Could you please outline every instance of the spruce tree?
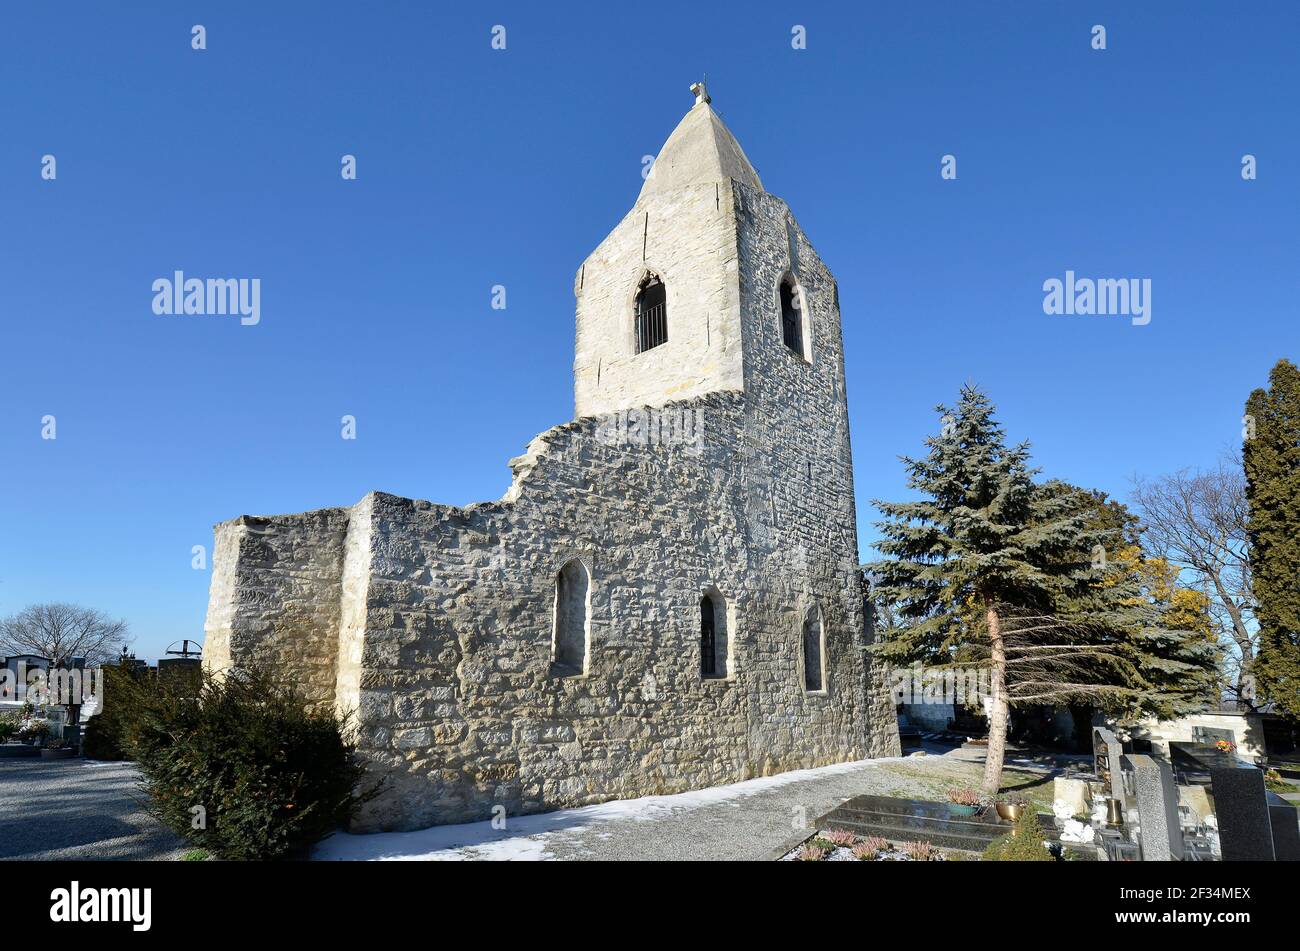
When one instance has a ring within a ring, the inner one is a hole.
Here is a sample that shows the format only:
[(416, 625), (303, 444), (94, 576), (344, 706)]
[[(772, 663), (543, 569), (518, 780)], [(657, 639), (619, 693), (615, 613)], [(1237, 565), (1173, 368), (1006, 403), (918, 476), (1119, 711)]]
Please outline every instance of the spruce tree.
[(1178, 586), (1178, 570), (1162, 559), (1145, 557), (1141, 547), (1141, 522), (1123, 505), (1103, 493), (1055, 481), (1045, 484), (1042, 490), (1066, 497), (1070, 511), (1084, 515), (1085, 537), (1094, 547), (1091, 553), (1077, 552), (1072, 558), (1090, 557), (1099, 576), (1057, 606), (1054, 639), (1071, 641), (1094, 649), (1073, 654), (1069, 668), (1073, 681), (1058, 676), (1057, 693), (1069, 694), (1078, 718), (1088, 705), (1118, 718), (1132, 720), (1147, 715), (1167, 719), (1217, 706), (1221, 654), (1211, 624), (1208, 601), (1203, 593)]
[(1247, 527), (1251, 544), (1251, 564), (1259, 627), (1259, 648), (1254, 667), (1259, 694), (1274, 703), (1279, 713), (1300, 720), (1300, 369), (1284, 358), (1271, 371), (1269, 388), (1254, 390), (1246, 402), (1246, 428), (1243, 452), (1249, 519)]
[(998, 794), (1008, 726), (1007, 656), (1001, 621), (1008, 609), (1049, 613), (1097, 578), (1090, 562), (1078, 560), (1078, 552), (1093, 548), (1081, 514), (1070, 511), (1069, 499), (1043, 491), (1034, 483), (1027, 443), (1008, 447), (990, 401), (977, 387), (966, 385), (955, 408), (936, 407), (943, 421), (940, 433), (924, 441), (929, 453), (924, 459), (903, 458), (909, 487), (926, 497), (913, 502), (874, 502), (886, 518), (877, 525), (884, 537), (876, 546), (886, 558), (868, 567), (878, 578), (878, 595), (895, 602), (907, 625), (880, 649), (885, 658), (905, 662), (920, 659), (953, 658), (978, 638), (987, 649), (990, 670), (989, 739), (982, 789), (987, 796)]

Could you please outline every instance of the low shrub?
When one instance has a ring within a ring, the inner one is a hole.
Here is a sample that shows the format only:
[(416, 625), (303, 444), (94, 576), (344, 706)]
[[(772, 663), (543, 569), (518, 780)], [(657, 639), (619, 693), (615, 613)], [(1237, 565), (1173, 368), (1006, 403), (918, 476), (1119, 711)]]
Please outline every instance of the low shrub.
[(1276, 769), (1269, 769), (1265, 775), (1265, 785), (1268, 790), (1281, 794), (1282, 793), (1300, 792), (1300, 786), (1286, 781)]
[(833, 845), (837, 847), (851, 847), (857, 842), (857, 837), (851, 832), (844, 830), (831, 830), (826, 832), (824, 838)]
[(981, 803), (981, 798), (980, 794), (977, 790), (969, 788), (954, 788), (947, 791), (947, 795), (949, 802), (955, 805), (964, 806), (977, 806)]
[(49, 721), (39, 717), (32, 716), (20, 720), (17, 727), (16, 734), (19, 739), (25, 742), (43, 741), (51, 735), (52, 731)]
[(90, 759), (115, 761), (129, 758), (126, 748), (127, 717), (130, 710), (129, 691), (123, 689), (119, 694), (119, 686), (128, 686), (123, 682), (133, 676), (121, 667), (105, 665), (101, 668), (102, 682), (98, 712), (86, 719), (82, 735), (82, 754)]
[(826, 849), (816, 844), (809, 844), (800, 848), (797, 854), (798, 861), (818, 861), (823, 860), (828, 853)]
[(930, 843), (921, 841), (903, 843), (900, 848), (912, 861), (933, 861), (939, 858), (939, 850)]
[(364, 771), (343, 738), (343, 723), (330, 711), (312, 710), (296, 690), (263, 673), (237, 673), (219, 678), (204, 674), (199, 681), (121, 678), (118, 691), (131, 706), (123, 737), (124, 748), (139, 762), (155, 816), (203, 850), (223, 859), (274, 859), (302, 853), (322, 837), (348, 820), (369, 794), (359, 796), (354, 790)]
[(1025, 810), (1018, 822), (1014, 832), (996, 839), (988, 845), (982, 856), (983, 861), (1054, 861), (1053, 856), (1043, 844), (1044, 834), (1033, 808)]
[(854, 857), (860, 860), (868, 860), (873, 859), (882, 852), (888, 851), (891, 847), (887, 840), (879, 836), (866, 836), (851, 850)]
[(17, 732), (18, 728), (18, 722), (15, 716), (8, 714), (0, 714), (0, 743), (8, 742)]

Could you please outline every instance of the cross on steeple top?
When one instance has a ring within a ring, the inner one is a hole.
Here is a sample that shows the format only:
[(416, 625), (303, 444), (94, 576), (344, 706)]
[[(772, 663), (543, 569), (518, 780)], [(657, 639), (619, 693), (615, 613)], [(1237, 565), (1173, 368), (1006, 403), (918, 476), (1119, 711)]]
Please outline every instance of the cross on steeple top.
[(691, 85), (690, 90), (696, 97), (696, 104), (704, 103), (708, 103), (712, 100), (707, 91), (706, 82), (702, 80)]

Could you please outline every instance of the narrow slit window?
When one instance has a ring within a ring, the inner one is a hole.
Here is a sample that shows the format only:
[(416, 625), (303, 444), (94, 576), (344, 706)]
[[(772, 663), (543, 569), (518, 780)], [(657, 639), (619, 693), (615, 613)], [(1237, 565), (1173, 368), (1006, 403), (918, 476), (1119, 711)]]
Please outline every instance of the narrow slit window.
[(709, 596), (705, 594), (700, 602), (701, 621), (700, 625), (701, 635), (701, 675), (706, 678), (718, 677), (717, 668), (717, 645), (714, 603)]
[(558, 676), (572, 676), (584, 674), (586, 669), (590, 605), (588, 571), (581, 561), (574, 559), (565, 564), (556, 577), (555, 589), (553, 649), (552, 653), (553, 673)]
[(703, 680), (727, 680), (732, 676), (731, 639), (729, 628), (729, 610), (726, 598), (715, 586), (710, 585), (702, 592), (700, 600), (699, 643), (700, 673)]
[(817, 692), (824, 689), (823, 629), (819, 610), (813, 608), (806, 616), (803, 627), (803, 649), (805, 689), (810, 692)]
[(782, 280), (780, 287), (780, 299), (783, 341), (786, 347), (802, 357), (804, 353), (803, 343), (801, 303), (798, 289), (792, 278), (787, 277)]

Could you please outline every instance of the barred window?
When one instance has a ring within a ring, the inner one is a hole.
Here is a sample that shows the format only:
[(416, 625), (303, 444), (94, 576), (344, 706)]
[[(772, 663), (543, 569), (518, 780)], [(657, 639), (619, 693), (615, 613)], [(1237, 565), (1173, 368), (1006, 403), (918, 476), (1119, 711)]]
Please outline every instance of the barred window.
[(731, 676), (730, 635), (728, 628), (728, 609), (726, 599), (716, 587), (709, 585), (700, 598), (700, 668), (702, 679), (726, 679)]
[(635, 310), (636, 353), (641, 353), (667, 342), (666, 301), (666, 287), (657, 275), (648, 274), (641, 284), (636, 297)]
[(717, 646), (715, 618), (715, 607), (712, 599), (708, 595), (704, 595), (700, 600), (701, 622), (701, 675), (706, 678), (717, 677)]

